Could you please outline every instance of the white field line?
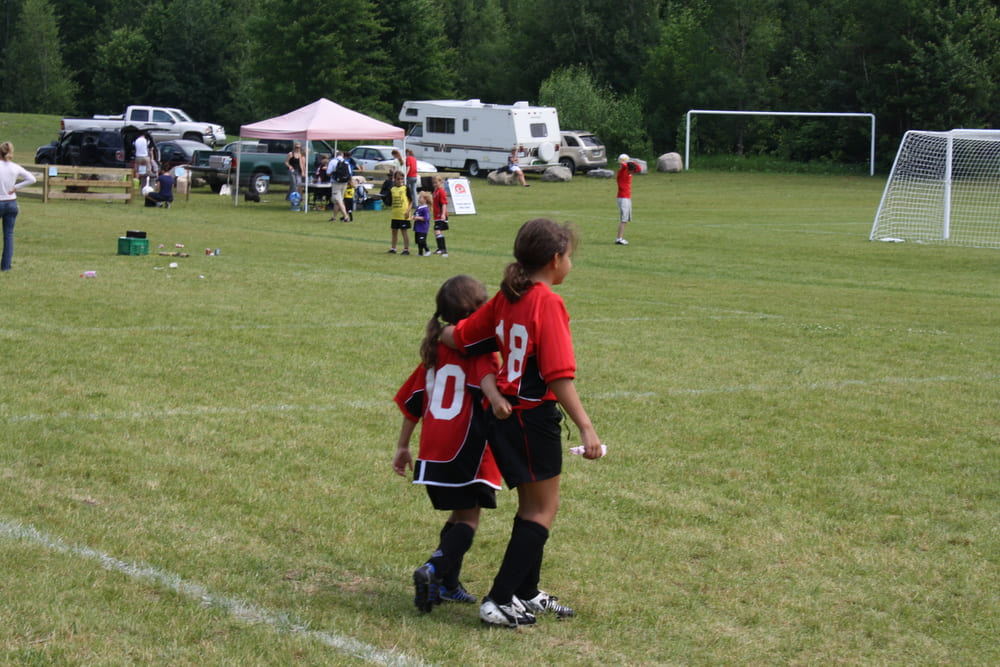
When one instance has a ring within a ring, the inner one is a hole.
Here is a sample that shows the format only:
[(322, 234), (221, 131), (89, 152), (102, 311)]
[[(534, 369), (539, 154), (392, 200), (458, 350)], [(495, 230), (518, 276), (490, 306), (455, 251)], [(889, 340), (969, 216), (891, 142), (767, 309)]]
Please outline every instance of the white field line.
[(280, 633), (301, 636), (329, 647), (340, 653), (347, 654), (378, 665), (406, 666), (427, 664), (417, 659), (371, 646), (350, 637), (331, 632), (310, 630), (307, 625), (296, 621), (286, 614), (269, 610), (236, 598), (215, 595), (199, 583), (185, 580), (175, 574), (166, 572), (147, 564), (127, 562), (85, 546), (67, 544), (63, 540), (16, 521), (0, 519), (0, 538), (13, 541), (21, 540), (54, 552), (97, 562), (106, 570), (123, 574), (135, 580), (152, 583), (170, 590), (199, 603), (202, 607), (226, 610), (233, 618), (249, 625), (263, 624)]

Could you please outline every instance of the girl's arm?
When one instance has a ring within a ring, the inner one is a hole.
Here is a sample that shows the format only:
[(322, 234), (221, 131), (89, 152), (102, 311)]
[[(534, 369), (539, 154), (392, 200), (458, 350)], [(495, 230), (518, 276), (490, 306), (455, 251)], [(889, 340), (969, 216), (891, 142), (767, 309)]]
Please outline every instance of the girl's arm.
[(458, 349), (454, 339), (454, 325), (448, 325), (444, 327), (439, 336), (439, 340), (448, 347), (452, 349)]
[(550, 382), (549, 386), (564, 409), (579, 430), (584, 450), (583, 457), (589, 459), (596, 459), (602, 457), (602, 450), (600, 440), (579, 398), (572, 378), (562, 378)]
[(499, 419), (507, 419), (513, 413), (509, 403), (498, 390), (496, 383), (496, 376), (493, 372), (482, 378), (480, 384), (481, 388), (489, 401), (494, 414)]
[(393, 470), (400, 476), (405, 476), (407, 469), (412, 470), (412, 457), (409, 448), (409, 443), (416, 426), (416, 422), (404, 417), (397, 444), (397, 450), (392, 463)]

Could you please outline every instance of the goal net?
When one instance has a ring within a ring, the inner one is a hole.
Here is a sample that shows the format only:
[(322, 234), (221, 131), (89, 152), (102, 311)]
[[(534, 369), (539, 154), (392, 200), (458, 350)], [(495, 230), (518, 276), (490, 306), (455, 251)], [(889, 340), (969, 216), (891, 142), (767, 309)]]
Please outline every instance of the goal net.
[(910, 130), (903, 137), (881, 200), (869, 240), (941, 243), (964, 246), (1000, 247), (1000, 130), (956, 130), (937, 132)]

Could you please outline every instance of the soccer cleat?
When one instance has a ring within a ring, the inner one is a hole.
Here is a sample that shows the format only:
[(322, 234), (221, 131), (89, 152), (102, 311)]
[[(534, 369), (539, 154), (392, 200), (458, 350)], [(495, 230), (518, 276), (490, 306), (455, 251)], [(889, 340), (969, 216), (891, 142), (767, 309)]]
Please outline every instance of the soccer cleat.
[(410, 251), (407, 249), (405, 249), (399, 254), (404, 255), (410, 255)]
[(430, 563), (426, 563), (413, 572), (413, 577), (415, 592), (414, 603), (418, 610), (425, 613), (430, 612), (435, 604), (439, 602), (439, 596), (441, 587), (440, 581), (436, 576), (434, 568)]
[(429, 250), (425, 250), (422, 254), (422, 256), (426, 257), (431, 255), (431, 253)]
[(489, 625), (515, 628), (520, 625), (533, 625), (536, 621), (535, 616), (525, 611), (518, 611), (513, 604), (503, 605), (498, 604), (486, 596), (480, 608), (479, 615), (482, 622)]
[(522, 599), (521, 601), (527, 611), (534, 614), (549, 613), (553, 613), (559, 618), (565, 618), (574, 616), (574, 610), (558, 603), (557, 598), (548, 594), (543, 591), (539, 591), (537, 595), (530, 599)]
[(467, 592), (460, 583), (458, 586), (452, 589), (447, 589), (441, 585), (439, 597), (441, 601), (448, 601), (475, 604), (478, 600), (476, 596)]
[(628, 241), (623, 238), (620, 238), (616, 239), (615, 244), (620, 245), (629, 245)]
[(449, 256), (447, 252), (442, 252), (441, 255), (442, 258), (446, 258)]
[(390, 248), (387, 252), (386, 254), (396, 254), (396, 252), (397, 252), (395, 248)]

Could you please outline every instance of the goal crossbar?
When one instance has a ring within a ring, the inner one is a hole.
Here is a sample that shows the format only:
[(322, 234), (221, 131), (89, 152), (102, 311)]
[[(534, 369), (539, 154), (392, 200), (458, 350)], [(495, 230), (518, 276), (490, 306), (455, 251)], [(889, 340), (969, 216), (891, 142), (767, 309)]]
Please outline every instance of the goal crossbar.
[(757, 116), (787, 116), (810, 117), (858, 117), (870, 119), (870, 175), (874, 176), (875, 160), (876, 117), (873, 113), (851, 112), (790, 112), (768, 111), (740, 111), (692, 109), (687, 112), (686, 117), (685, 164), (685, 169), (690, 169), (690, 154), (692, 118), (696, 115)]

